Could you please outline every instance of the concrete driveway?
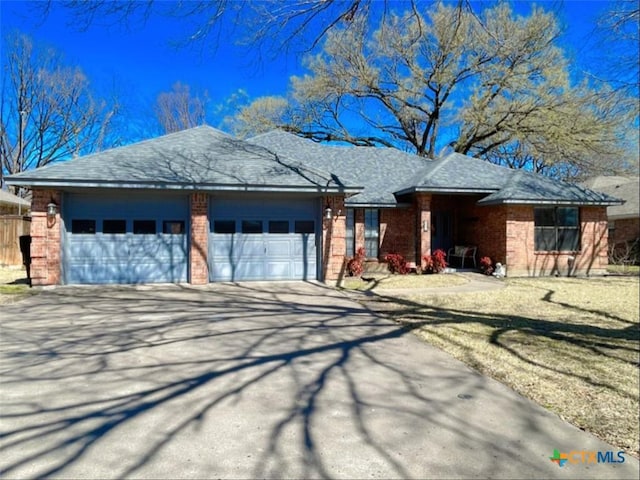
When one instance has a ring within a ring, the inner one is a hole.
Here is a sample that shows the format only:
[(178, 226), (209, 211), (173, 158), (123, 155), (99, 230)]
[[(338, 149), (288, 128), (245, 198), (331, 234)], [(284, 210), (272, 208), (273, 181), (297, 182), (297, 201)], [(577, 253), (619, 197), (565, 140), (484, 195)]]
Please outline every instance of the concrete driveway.
[(0, 416), (0, 475), (4, 478), (231, 478), (280, 477), (313, 478), (638, 478), (638, 460), (625, 455), (625, 463), (568, 463), (562, 468), (548, 459), (555, 451), (613, 451), (617, 461), (617, 450), (566, 423), (498, 383), (476, 373), (387, 320), (375, 316), (330, 288), (308, 283), (250, 283), (238, 285), (217, 284), (198, 289), (186, 286), (57, 288), (0, 309)]

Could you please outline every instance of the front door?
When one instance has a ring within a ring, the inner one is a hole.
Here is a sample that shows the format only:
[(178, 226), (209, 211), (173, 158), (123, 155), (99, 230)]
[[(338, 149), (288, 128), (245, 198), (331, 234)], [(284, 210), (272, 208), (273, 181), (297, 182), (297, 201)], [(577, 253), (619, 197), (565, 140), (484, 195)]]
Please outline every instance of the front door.
[(441, 249), (447, 252), (449, 248), (453, 245), (453, 217), (451, 213), (446, 211), (434, 211), (431, 215), (431, 249), (432, 253), (436, 250)]

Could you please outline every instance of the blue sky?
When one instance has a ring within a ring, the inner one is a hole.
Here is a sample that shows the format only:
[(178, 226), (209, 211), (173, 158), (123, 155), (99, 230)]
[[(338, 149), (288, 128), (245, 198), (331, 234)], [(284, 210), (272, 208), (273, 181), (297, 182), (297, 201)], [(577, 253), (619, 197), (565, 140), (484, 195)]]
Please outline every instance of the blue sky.
[[(275, 59), (251, 65), (246, 50), (225, 39), (238, 32), (225, 31), (214, 55), (207, 55), (193, 49), (171, 47), (170, 40), (183, 37), (185, 24), (165, 18), (151, 18), (142, 28), (128, 29), (118, 26), (102, 26), (95, 22), (87, 31), (81, 32), (72, 27), (70, 14), (53, 2), (50, 16), (43, 22), (35, 18), (29, 2), (1, 0), (0, 5), (0, 25), (3, 33), (15, 28), (64, 53), (69, 64), (80, 66), (99, 89), (115, 79), (126, 93), (151, 106), (159, 92), (170, 90), (172, 85), (177, 81), (208, 91), (212, 104), (222, 103), (229, 96), (240, 89), (245, 90), (252, 97), (283, 94), (287, 91), (289, 76), (303, 72), (297, 57), (281, 55)], [(559, 1), (537, 2), (546, 8), (558, 10), (560, 21), (568, 27), (561, 46), (580, 59), (590, 52), (591, 44), (588, 40), (594, 28), (597, 16), (610, 6), (610, 1)], [(532, 1), (515, 2), (515, 8), (524, 13), (531, 8)]]

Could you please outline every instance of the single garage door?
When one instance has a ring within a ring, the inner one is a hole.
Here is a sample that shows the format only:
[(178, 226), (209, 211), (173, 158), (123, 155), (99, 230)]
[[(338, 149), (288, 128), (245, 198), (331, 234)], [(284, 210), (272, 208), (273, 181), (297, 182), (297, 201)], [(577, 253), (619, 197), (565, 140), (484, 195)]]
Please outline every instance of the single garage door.
[(90, 195), (86, 194), (67, 194), (64, 199), (63, 277), (68, 284), (91, 284), (114, 283), (127, 284), (187, 281), (188, 249), (188, 198), (183, 195), (164, 195), (150, 194), (142, 195), (131, 192), (121, 191), (117, 194)]
[(319, 223), (317, 216), (319, 200), (294, 198), (283, 200), (259, 199), (239, 199), (212, 197), (210, 207), (209, 271), (211, 281), (278, 280), (304, 280), (317, 278), (317, 244)]

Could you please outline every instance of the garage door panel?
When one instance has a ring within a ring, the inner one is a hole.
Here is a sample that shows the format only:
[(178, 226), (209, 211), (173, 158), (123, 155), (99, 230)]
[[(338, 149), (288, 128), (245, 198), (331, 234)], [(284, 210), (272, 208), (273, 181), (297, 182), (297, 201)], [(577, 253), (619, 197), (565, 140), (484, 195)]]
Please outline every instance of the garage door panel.
[(293, 275), (292, 266), (290, 261), (267, 261), (266, 265), (268, 278), (275, 279), (290, 279)]
[(220, 257), (224, 257), (231, 253), (232, 255), (235, 250), (235, 240), (233, 234), (216, 234), (215, 239), (217, 240), (211, 244), (210, 250), (213, 256)]
[(266, 238), (266, 254), (269, 258), (273, 256), (278, 257), (278, 256), (288, 258), (292, 255), (292, 239), (287, 237), (273, 238), (273, 235)]
[(68, 283), (91, 284), (107, 284), (128, 283), (130, 275), (130, 265), (127, 263), (115, 264), (99, 266), (83, 264), (74, 265), (67, 278)]
[[(69, 194), (65, 197), (63, 266), (65, 281), (69, 283), (131, 283), (182, 282), (187, 281), (188, 265), (188, 243), (187, 238), (189, 207), (188, 196), (144, 195), (127, 193), (127, 195), (107, 195), (103, 197), (83, 194)], [(88, 220), (95, 225), (95, 231), (80, 233), (74, 232), (74, 219), (78, 225), (84, 223), (77, 220)], [(174, 233), (161, 233), (165, 224), (172, 224)], [(145, 224), (152, 233), (138, 233), (141, 224)]]
[[(228, 198), (212, 197), (210, 207), (211, 231), (209, 241), (210, 281), (233, 280), (282, 280), (317, 279), (316, 240), (320, 223), (316, 217), (319, 211), (318, 199), (293, 198), (286, 200), (277, 200), (262, 198)], [(257, 222), (262, 224), (262, 233), (249, 233), (249, 229), (254, 230)], [(231, 235), (224, 228), (235, 230), (235, 234)], [(310, 233), (294, 233), (302, 229)]]
[(252, 262), (248, 262), (244, 261), (237, 264), (233, 270), (234, 274), (234, 280), (261, 280), (266, 278), (265, 272), (265, 268), (264, 263)]
[(294, 242), (294, 255), (297, 256), (309, 255), (313, 253), (315, 259), (315, 238), (305, 234), (306, 235), (298, 235), (299, 238), (298, 241)]

